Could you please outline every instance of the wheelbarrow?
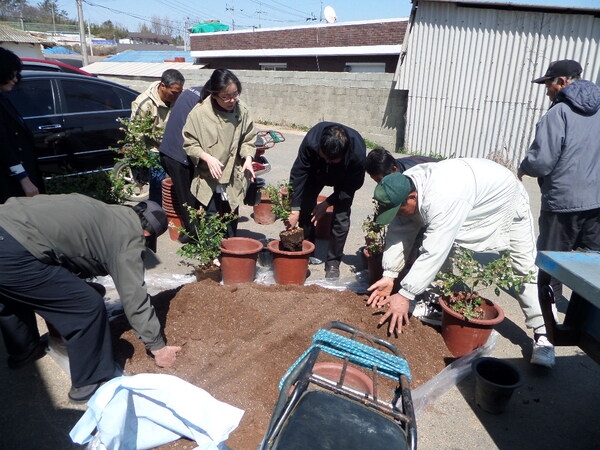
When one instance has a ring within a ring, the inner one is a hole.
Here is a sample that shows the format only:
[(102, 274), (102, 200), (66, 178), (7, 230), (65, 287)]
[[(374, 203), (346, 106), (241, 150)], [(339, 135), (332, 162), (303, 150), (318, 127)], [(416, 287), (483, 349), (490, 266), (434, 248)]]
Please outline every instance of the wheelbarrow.
[[(290, 368), (281, 380), (279, 396), (261, 446), (261, 450), (282, 449), (288, 450), (327, 449), (363, 450), (368, 449), (417, 449), (416, 423), (410, 390), (410, 371), (405, 358), (393, 344), (340, 322), (329, 322), (313, 336), (313, 344)], [(316, 369), (323, 358), (336, 360), (341, 368), (335, 377), (330, 373), (323, 373)], [(371, 381), (365, 388), (357, 388), (347, 379), (358, 370), (365, 373)], [(386, 380), (393, 385), (392, 389), (383, 388)], [(383, 398), (389, 392), (390, 399)]]

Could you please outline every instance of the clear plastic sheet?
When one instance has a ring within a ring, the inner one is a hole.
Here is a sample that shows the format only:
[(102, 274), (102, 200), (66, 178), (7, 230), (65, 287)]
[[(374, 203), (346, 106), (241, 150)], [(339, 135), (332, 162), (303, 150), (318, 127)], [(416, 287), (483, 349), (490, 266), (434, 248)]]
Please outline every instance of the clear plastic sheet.
[(494, 329), (485, 345), (458, 359), (449, 365), (430, 380), (412, 391), (412, 397), (414, 409), (417, 416), (442, 395), (465, 378), (471, 371), (471, 364), (474, 359), (491, 354), (498, 340), (499, 334)]

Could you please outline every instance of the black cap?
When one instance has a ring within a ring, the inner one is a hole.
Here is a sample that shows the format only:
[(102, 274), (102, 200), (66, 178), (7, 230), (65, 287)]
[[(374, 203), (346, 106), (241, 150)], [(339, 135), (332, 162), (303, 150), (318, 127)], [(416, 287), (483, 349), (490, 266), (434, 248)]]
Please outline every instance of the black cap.
[(166, 212), (154, 201), (147, 200), (138, 204), (143, 210), (142, 214), (150, 228), (146, 230), (152, 234), (146, 237), (146, 246), (153, 251), (156, 252), (156, 247), (157, 237), (163, 234), (168, 228), (168, 220)]
[(566, 60), (562, 60), (551, 62), (544, 76), (536, 79), (532, 80), (532, 83), (536, 83), (541, 84), (548, 80), (563, 76), (568, 77), (577, 77), (581, 75), (582, 71), (582, 67), (577, 61), (565, 59)]

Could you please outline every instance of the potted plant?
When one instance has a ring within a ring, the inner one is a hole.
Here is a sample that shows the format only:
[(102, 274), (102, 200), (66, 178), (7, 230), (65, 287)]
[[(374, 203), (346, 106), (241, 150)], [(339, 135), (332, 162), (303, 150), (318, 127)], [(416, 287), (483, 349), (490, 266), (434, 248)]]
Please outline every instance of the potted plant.
[(219, 281), (219, 274), (220, 268), (215, 262), (221, 253), (221, 244), (227, 232), (227, 225), (236, 218), (236, 215), (231, 213), (219, 215), (207, 215), (203, 209), (197, 210), (193, 208), (188, 208), (191, 222), (195, 232), (191, 233), (183, 227), (176, 227), (178, 231), (188, 237), (190, 240), (177, 250), (177, 254), (193, 261), (197, 280), (200, 281), (205, 278), (211, 278), (216, 281)]
[(253, 218), (256, 223), (263, 225), (268, 225), (272, 224), (277, 220), (272, 210), (272, 205), (267, 186), (260, 187), (260, 202), (254, 205), (253, 206)]
[(113, 173), (109, 171), (100, 171), (82, 175), (73, 175), (55, 176), (45, 181), (46, 192), (49, 194), (61, 194), (78, 193), (86, 195), (109, 204), (122, 204), (125, 202), (124, 187), (124, 180), (115, 177)]
[(144, 200), (147, 196), (147, 190), (150, 179), (150, 169), (160, 167), (159, 155), (157, 151), (151, 151), (160, 140), (164, 131), (163, 129), (154, 129), (154, 116), (147, 116), (130, 119), (118, 119), (124, 127), (120, 128), (125, 134), (124, 138), (117, 142), (122, 146), (114, 149), (119, 155), (113, 170), (116, 178), (123, 181), (124, 194), (128, 200)]
[(521, 276), (514, 274), (511, 267), (510, 253), (507, 251), (501, 252), (500, 257), (485, 265), (476, 260), (470, 250), (455, 246), (451, 257), (452, 267), (448, 270), (439, 273), (434, 282), (435, 290), (439, 295), (439, 302), (442, 309), (442, 317), (441, 334), (450, 352), (456, 357), (460, 357), (485, 344), (494, 326), (501, 322), (504, 318), (504, 313), (498, 305), (478, 293), (475, 288), (493, 288), (495, 295), (500, 295), (500, 289), (520, 291), (523, 283), (530, 281), (533, 275)]
[(381, 278), (383, 274), (382, 261), (383, 254), (385, 243), (386, 226), (377, 223), (374, 219), (376, 215), (375, 210), (373, 214), (366, 217), (362, 224), (362, 230), (364, 234), (365, 241), (365, 245), (362, 250), (363, 256), (365, 259), (369, 275), (369, 285), (373, 284)]
[[(268, 248), (273, 255), (273, 263), (274, 277), (277, 284), (303, 284), (306, 278), (309, 256), (313, 252), (315, 247), (313, 243), (304, 239), (304, 230), (299, 227), (291, 229), (286, 229), (279, 234), (280, 239), (268, 242)], [(272, 203), (272, 211), (276, 219), (286, 222), (291, 214), (292, 186), (286, 182), (281, 182), (277, 185), (267, 185), (265, 189)]]

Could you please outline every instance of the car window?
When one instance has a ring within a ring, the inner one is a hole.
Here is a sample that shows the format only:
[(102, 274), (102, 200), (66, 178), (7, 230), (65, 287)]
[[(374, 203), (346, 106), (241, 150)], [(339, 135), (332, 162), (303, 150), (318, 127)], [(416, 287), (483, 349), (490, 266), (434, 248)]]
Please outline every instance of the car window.
[[(62, 88), (65, 99), (65, 113), (88, 112), (111, 110), (118, 110), (130, 108), (131, 100), (128, 99), (134, 96), (123, 90), (111, 86), (100, 83), (86, 83), (81, 80), (61, 80)], [(127, 95), (127, 99), (124, 101), (123, 95)]]
[(22, 117), (27, 118), (27, 117), (51, 115), (56, 114), (56, 107), (52, 90), (51, 81), (47, 79), (42, 79), (26, 80), (24, 79), (8, 94), (11, 101)]
[(25, 62), (23, 63), (22, 64), (22, 70), (46, 71), (58, 72), (62, 71), (60, 67), (58, 66), (47, 64), (43, 64), (29, 63)]

